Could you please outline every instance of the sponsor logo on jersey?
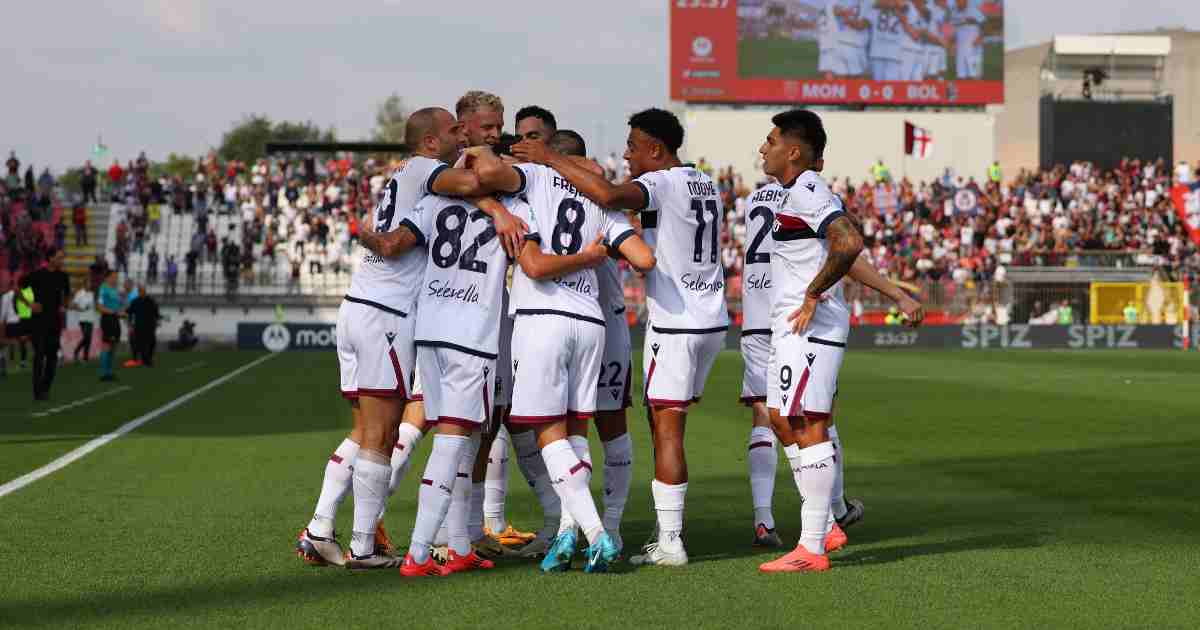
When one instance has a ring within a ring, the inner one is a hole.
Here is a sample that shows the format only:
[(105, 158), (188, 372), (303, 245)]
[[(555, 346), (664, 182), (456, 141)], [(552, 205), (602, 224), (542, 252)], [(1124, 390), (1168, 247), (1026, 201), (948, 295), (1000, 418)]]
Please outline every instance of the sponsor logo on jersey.
[(386, 335), (385, 336), (389, 345), (391, 345), (396, 337), (396, 333), (389, 332), (384, 334)]
[(427, 285), (428, 295), (431, 297), (451, 300), (455, 300), (473, 304), (479, 302), (480, 298), (480, 293), (476, 285), (472, 284), (466, 287), (456, 287), (439, 280), (433, 280)]
[(808, 363), (810, 367), (812, 366), (815, 360), (816, 356), (814, 353), (806, 353), (806, 358)]
[(657, 343), (655, 343), (651, 345), (652, 353), (656, 356), (661, 346)]
[(763, 273), (759, 274), (750, 274), (746, 277), (745, 284), (746, 289), (753, 290), (768, 290), (772, 288), (771, 278), (769, 273)]
[(701, 292), (705, 293), (723, 290), (725, 285), (722, 279), (714, 282), (709, 282), (705, 281), (696, 274), (686, 273), (680, 277), (681, 286), (686, 289), (696, 292)]
[(286, 350), (291, 344), (291, 334), (285, 325), (276, 323), (268, 326), (263, 330), (262, 337), (262, 342), (265, 348), (272, 352), (280, 352)]
[(575, 291), (586, 296), (594, 296), (595, 286), (588, 282), (585, 276), (580, 276), (574, 280), (568, 281), (560, 277), (554, 279), (555, 284), (562, 288)]
[(815, 187), (816, 187), (814, 183), (809, 183), (804, 186), (809, 190), (810, 193), (815, 192)]

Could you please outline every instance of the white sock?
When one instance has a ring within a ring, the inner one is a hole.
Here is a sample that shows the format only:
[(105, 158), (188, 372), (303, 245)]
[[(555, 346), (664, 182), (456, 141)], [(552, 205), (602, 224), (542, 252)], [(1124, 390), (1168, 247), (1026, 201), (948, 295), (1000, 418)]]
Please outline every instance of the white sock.
[(801, 518), (802, 530), (799, 542), (811, 553), (824, 554), (824, 542), (828, 526), (832, 490), (837, 474), (837, 468), (834, 459), (836, 454), (832, 442), (827, 441), (800, 450), (800, 465), (802, 471), (800, 485), (802, 499)]
[(800, 457), (801, 449), (798, 444), (784, 446), (783, 451), (789, 462), (792, 471), (794, 482), (798, 492), (803, 496), (803, 490), (801, 486), (801, 473), (802, 467)]
[(610, 441), (603, 443), (605, 457), (604, 466), (604, 508), (603, 523), (606, 530), (619, 535), (620, 525), (631, 486), (633, 454), (632, 441), (629, 434), (625, 433)]
[(362, 557), (374, 554), (375, 534), (379, 515), (387, 499), (387, 489), (391, 474), (390, 457), (371, 450), (361, 450), (356, 460), (353, 476), (354, 508), (351, 548), (352, 554)]
[(828, 429), (828, 435), (835, 449), (835, 458), (837, 473), (835, 483), (833, 487), (831, 500), (832, 518), (841, 518), (847, 513), (847, 507), (844, 498), (843, 480), (844, 470), (844, 455), (841, 443), (835, 426), (830, 425)]
[(544, 459), (537, 445), (536, 436), (532, 430), (512, 435), (518, 459), (518, 466), (526, 476), (543, 509), (544, 524), (543, 529), (548, 532), (556, 532), (562, 511), (561, 502), (558, 495), (552, 487)]
[(470, 440), (466, 436), (438, 435), (433, 438), (432, 450), (420, 485), (417, 517), (413, 531), (409, 552), (416, 564), (422, 564), (428, 559), (436, 534), (446, 517), (450, 504), (455, 479), (463, 452), (468, 449)]
[(484, 514), (485, 492), (485, 482), (481, 481), (471, 483), (468, 528), (469, 540), (473, 541), (481, 539), (484, 535)]
[[(583, 477), (590, 493), (590, 483), (592, 474), (592, 463), (588, 441), (586, 437), (570, 435), (567, 440), (579, 461), (585, 464), (585, 469), (578, 471)], [(560, 519), (558, 533), (560, 534), (573, 529), (578, 525), (571, 515), (569, 510), (563, 510)]]
[(683, 545), (680, 536), (683, 528), (685, 499), (688, 485), (687, 483), (673, 485), (664, 483), (654, 478), (652, 482), (652, 495), (654, 500), (659, 532), (659, 545), (673, 548)]
[(422, 432), (414, 426), (406, 423), (401, 423), (398, 429), (398, 437), (392, 452), (392, 473), (389, 486), (389, 495), (394, 493), (396, 489), (408, 472), (412, 464), (412, 455), (422, 438)]
[(505, 516), (505, 507), (509, 476), (508, 468), (510, 435), (506, 427), (501, 426), (492, 444), (488, 457), (488, 462), (486, 471), (483, 509), (486, 527), (494, 533), (498, 534), (506, 530), (508, 526)]
[(470, 507), (471, 481), (470, 477), (480, 443), (480, 437), (478, 433), (471, 436), (468, 446), (461, 455), (458, 466), (450, 506), (446, 518), (448, 546), (460, 556), (467, 556), (471, 550), (470, 544), (471, 540), (468, 527)]
[(322, 487), (313, 517), (308, 527), (310, 533), (315, 536), (326, 538), (332, 537), (334, 532), (334, 521), (338, 508), (351, 488), (354, 465), (360, 446), (347, 437), (336, 449), (326, 464)]
[(569, 441), (560, 439), (543, 447), (542, 453), (550, 478), (554, 479), (553, 488), (558, 494), (564, 508), (563, 512), (569, 512), (574, 520), (583, 531), (590, 544), (594, 544), (604, 530), (587, 483), (587, 473), (590, 469), (589, 465), (581, 461)]
[(755, 524), (761, 524), (770, 529), (775, 529), (775, 524), (772, 511), (773, 496), (777, 464), (776, 441), (772, 429), (765, 427), (753, 427), (750, 433), (747, 454)]

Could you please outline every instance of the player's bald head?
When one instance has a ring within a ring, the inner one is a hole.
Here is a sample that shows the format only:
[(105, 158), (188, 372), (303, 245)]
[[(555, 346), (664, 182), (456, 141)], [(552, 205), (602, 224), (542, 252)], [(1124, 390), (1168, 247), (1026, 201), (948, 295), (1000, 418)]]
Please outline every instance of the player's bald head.
[(558, 152), (567, 155), (586, 157), (586, 144), (582, 136), (573, 130), (567, 129), (555, 131), (551, 137), (549, 142), (549, 146)]
[(429, 136), (437, 136), (441, 128), (445, 125), (454, 125), (454, 117), (449, 111), (438, 107), (428, 107), (413, 112), (407, 119), (405, 129), (405, 143), (414, 149), (419, 148), (425, 138)]

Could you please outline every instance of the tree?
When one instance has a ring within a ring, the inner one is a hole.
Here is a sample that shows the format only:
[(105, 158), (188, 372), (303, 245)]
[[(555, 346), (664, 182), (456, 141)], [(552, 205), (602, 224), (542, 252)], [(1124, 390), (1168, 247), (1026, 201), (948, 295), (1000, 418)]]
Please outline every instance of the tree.
[(405, 126), (409, 113), (398, 93), (393, 93), (378, 105), (376, 111), (375, 126), (372, 132), (372, 139), (378, 141), (401, 143), (405, 142)]
[(323, 131), (311, 121), (298, 122), (284, 121), (273, 123), (267, 115), (247, 115), (230, 130), (223, 135), (218, 154), (223, 160), (237, 160), (249, 164), (264, 155), (267, 142), (332, 142), (336, 140), (336, 134), (333, 128)]
[(150, 171), (150, 175), (156, 178), (164, 175), (169, 178), (178, 177), (185, 181), (189, 181), (194, 175), (196, 171), (196, 160), (189, 156), (170, 153), (165, 162), (155, 162), (151, 164)]

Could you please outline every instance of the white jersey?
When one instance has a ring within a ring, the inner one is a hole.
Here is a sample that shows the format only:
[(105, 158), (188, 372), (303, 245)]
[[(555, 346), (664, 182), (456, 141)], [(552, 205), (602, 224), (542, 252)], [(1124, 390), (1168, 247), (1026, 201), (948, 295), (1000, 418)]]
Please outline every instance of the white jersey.
[[(545, 254), (572, 255), (578, 253), (600, 233), (610, 247), (615, 248), (635, 233), (630, 223), (622, 212), (604, 209), (580, 195), (573, 185), (551, 168), (533, 164), (521, 164), (515, 167), (522, 176), (523, 182), (521, 191), (529, 202), (522, 205), (525, 212), (519, 215), (529, 226), (528, 239), (537, 242)], [(542, 280), (531, 280), (519, 266), (513, 276), (514, 314), (553, 314), (582, 319), (604, 326), (604, 314), (601, 307), (599, 282), (595, 268), (583, 269), (561, 277)]]
[(823, 50), (829, 50), (841, 47), (851, 47), (858, 48), (866, 45), (869, 34), (864, 30), (857, 30), (851, 27), (845, 19), (835, 14), (835, 9), (841, 9), (848, 10), (858, 15), (860, 11), (861, 0), (829, 0), (819, 17), (820, 41), (819, 47)]
[(95, 323), (97, 317), (93, 292), (83, 289), (79, 289), (76, 293), (73, 299), (72, 303), (75, 308), (74, 313), (79, 323)]
[[(771, 268), (773, 284), (772, 320), (777, 325), (803, 304), (808, 287), (825, 262), (828, 252), (826, 229), (833, 220), (845, 215), (842, 200), (831, 191), (823, 179), (816, 172), (809, 170), (800, 175), (788, 191), (788, 198), (778, 209), (773, 229), (775, 247), (771, 256)], [(810, 329), (812, 334), (831, 341), (844, 343), (848, 335), (849, 312), (844, 299), (841, 279), (825, 293), (826, 299), (818, 304)]]
[[(924, 13), (914, 5), (910, 3), (907, 7), (907, 20), (910, 27), (914, 30), (920, 32), (929, 29), (929, 23)], [(907, 54), (914, 56), (925, 54), (924, 39), (916, 39), (912, 37), (902, 28), (903, 39), (902, 42), (902, 47)]]
[(634, 180), (644, 191), (648, 203), (641, 213), (645, 241), (655, 249), (657, 265), (646, 277), (647, 304), (651, 324), (660, 331), (698, 333), (725, 330), (729, 325), (723, 269), (719, 261), (719, 235), (724, 214), (718, 192), (711, 178), (690, 164), (646, 173)]
[[(351, 301), (375, 305), (402, 313), (411, 313), (416, 303), (421, 277), (426, 261), (426, 249), (422, 241), (417, 246), (393, 259), (386, 259), (367, 251), (353, 275), (347, 297)], [(394, 232), (403, 225), (420, 236), (421, 232), (413, 210), (424, 196), (432, 193), (432, 184), (439, 173), (449, 167), (440, 161), (422, 156), (414, 156), (400, 169), (395, 172), (385, 187), (384, 195), (373, 214), (375, 231), (382, 233)]]
[[(464, 200), (429, 194), (414, 209), (421, 235), (428, 244), (428, 258), (418, 300), (416, 329), (414, 336), (416, 345), (448, 348), (489, 359), (496, 359), (498, 354), (500, 319), (503, 309), (503, 295), (509, 261), (497, 235), (492, 219), (481, 210)], [(525, 202), (510, 196), (502, 202), (514, 213), (526, 213)]]
[[(935, 4), (929, 4), (930, 16), (928, 22), (928, 28), (934, 36), (940, 39), (944, 38), (944, 28), (948, 15), (948, 10)], [(942, 46), (936, 43), (928, 43), (929, 47), (936, 50), (940, 50)]]
[(905, 35), (898, 14), (890, 8), (886, 9), (876, 8), (872, 2), (864, 6), (863, 17), (871, 24), (871, 35), (869, 53), (870, 58), (899, 60), (900, 56), (902, 39)]
[(955, 39), (956, 45), (960, 50), (974, 46), (976, 39), (980, 37), (982, 23), (986, 20), (984, 16), (977, 6), (969, 4), (966, 9), (960, 10), (956, 8), (951, 10), (950, 20), (955, 29)]
[(750, 198), (746, 215), (746, 232), (748, 244), (744, 260), (742, 294), (743, 334), (752, 331), (770, 331), (771, 321), (772, 288), (771, 275), (771, 254), (774, 249), (774, 242), (771, 232), (778, 209), (787, 199), (788, 191), (776, 183), (770, 183), (756, 191)]
[(622, 273), (615, 260), (609, 259), (595, 269), (597, 275), (599, 287), (599, 299), (601, 307), (606, 317), (612, 317), (622, 315), (626, 309), (624, 294), (624, 286), (622, 280)]

